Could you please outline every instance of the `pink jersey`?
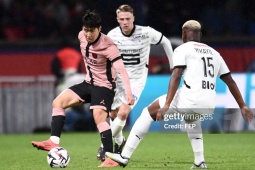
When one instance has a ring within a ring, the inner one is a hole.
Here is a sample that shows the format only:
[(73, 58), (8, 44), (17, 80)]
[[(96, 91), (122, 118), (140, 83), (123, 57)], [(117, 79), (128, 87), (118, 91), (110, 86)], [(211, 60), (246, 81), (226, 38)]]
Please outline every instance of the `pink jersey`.
[[(115, 90), (116, 86), (116, 69), (121, 75), (123, 83), (124, 82), (126, 90), (126, 94), (131, 94), (130, 86), (128, 76), (125, 70), (125, 68), (120, 55), (119, 51), (111, 39), (105, 35), (106, 34), (101, 33), (96, 41), (90, 44), (86, 41), (83, 31), (80, 31), (78, 36), (80, 43), (81, 52), (85, 63), (86, 70), (86, 74), (85, 81), (93, 85), (97, 86), (104, 87)], [(113, 69), (112, 64), (114, 67)]]

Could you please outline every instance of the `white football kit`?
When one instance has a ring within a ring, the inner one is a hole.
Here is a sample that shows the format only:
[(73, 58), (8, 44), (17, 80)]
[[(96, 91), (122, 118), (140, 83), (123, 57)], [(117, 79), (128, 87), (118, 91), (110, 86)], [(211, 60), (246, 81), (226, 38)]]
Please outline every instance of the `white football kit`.
[[(190, 112), (204, 114), (208, 114), (204, 112), (208, 111), (210, 115), (215, 107), (216, 93), (215, 89), (216, 87), (216, 80), (217, 76), (221, 77), (225, 75), (230, 74), (230, 72), (225, 62), (221, 56), (217, 51), (205, 44), (197, 42), (192, 41), (183, 44), (176, 48), (173, 55), (173, 61), (174, 67), (184, 67), (183, 78), (183, 83), (180, 89), (178, 89), (172, 102), (171, 103), (170, 107), (179, 111), (183, 108), (185, 111), (183, 112)], [(164, 106), (166, 98), (166, 95), (158, 97), (160, 103), (160, 107)]]
[[(168, 58), (170, 64), (170, 68), (173, 68), (172, 61), (172, 52), (173, 54), (172, 47), (170, 41), (159, 32), (152, 28), (147, 26), (147, 27), (143, 26), (135, 25), (130, 35), (124, 35), (122, 32), (120, 26), (113, 29), (107, 34), (114, 42), (117, 46), (120, 52), (127, 72), (130, 80), (131, 88), (133, 96), (135, 99), (135, 103), (130, 107), (134, 107), (138, 101), (146, 83), (148, 73), (148, 69), (150, 49), (150, 44), (162, 44)], [(117, 89), (112, 107), (113, 110), (120, 106), (122, 102), (126, 103), (126, 96), (122, 81), (119, 74), (117, 74)]]

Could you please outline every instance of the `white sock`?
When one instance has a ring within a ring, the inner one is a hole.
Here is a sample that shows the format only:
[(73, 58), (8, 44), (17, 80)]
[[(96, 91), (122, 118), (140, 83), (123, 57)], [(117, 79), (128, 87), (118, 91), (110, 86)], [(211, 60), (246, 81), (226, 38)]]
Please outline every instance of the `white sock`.
[(126, 123), (126, 120), (121, 120), (120, 118), (116, 117), (112, 123), (111, 125), (112, 135), (113, 137), (117, 136), (124, 127)]
[(124, 139), (123, 133), (122, 130), (115, 136), (115, 139), (114, 137), (115, 143), (116, 143), (120, 146), (122, 143)]
[[(119, 145), (121, 145), (123, 141), (124, 138), (122, 130), (113, 138), (113, 142), (114, 140), (116, 144), (117, 143)], [(110, 119), (110, 124), (112, 129), (112, 127), (113, 121)]]
[(60, 138), (56, 136), (51, 136), (50, 139), (53, 143), (58, 144), (60, 144)]
[(200, 123), (199, 119), (198, 121), (190, 123), (191, 124), (195, 125), (196, 126), (192, 129), (187, 129), (188, 136), (193, 150), (195, 159), (194, 158), (194, 163), (197, 165), (204, 161), (205, 161), (204, 156), (204, 152), (203, 139), (202, 132), (200, 124)]
[(121, 154), (124, 158), (128, 158), (129, 159), (132, 155), (136, 148), (138, 146), (140, 142), (147, 133), (150, 127), (152, 122), (154, 121), (151, 117), (148, 111), (147, 107), (145, 108), (144, 108), (140, 116), (136, 121), (131, 130), (130, 134), (128, 138), (125, 146), (124, 149)]

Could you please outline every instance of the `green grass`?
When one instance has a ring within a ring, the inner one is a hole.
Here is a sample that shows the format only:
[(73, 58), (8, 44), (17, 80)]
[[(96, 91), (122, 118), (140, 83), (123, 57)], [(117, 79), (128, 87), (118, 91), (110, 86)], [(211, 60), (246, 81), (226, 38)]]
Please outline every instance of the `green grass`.
[[(189, 169), (193, 162), (193, 153), (188, 139), (185, 133), (176, 134), (172, 133), (149, 133), (140, 144), (134, 153), (128, 165), (125, 169), (175, 169)], [(204, 134), (205, 157), (209, 169), (240, 170), (240, 169), (251, 170), (255, 169), (255, 139), (254, 134), (245, 133), (243, 134)], [(45, 151), (38, 150), (32, 147), (31, 142), (33, 140), (44, 140), (48, 138), (50, 134), (28, 134), (24, 135), (0, 135), (0, 170), (44, 170), (51, 169), (47, 163), (46, 158), (47, 152)], [(62, 136), (61, 143), (62, 147), (66, 148), (70, 154), (71, 159), (67, 169), (73, 170), (98, 169), (97, 166), (101, 164), (96, 159), (97, 150), (100, 145), (99, 137), (99, 133), (63, 133)], [(118, 167), (117, 169), (122, 169), (124, 168)]]

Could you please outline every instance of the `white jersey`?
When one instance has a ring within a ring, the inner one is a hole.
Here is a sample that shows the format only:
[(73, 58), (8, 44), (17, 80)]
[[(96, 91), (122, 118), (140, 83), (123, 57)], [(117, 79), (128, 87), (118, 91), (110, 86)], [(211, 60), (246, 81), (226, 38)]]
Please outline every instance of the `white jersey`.
[(181, 101), (187, 105), (187, 107), (196, 108), (215, 108), (216, 92), (215, 90), (216, 86), (216, 76), (222, 77), (221, 76), (231, 73), (228, 68), (220, 54), (215, 50), (209, 46), (205, 44), (191, 41), (183, 44), (178, 47), (174, 50), (173, 61), (174, 67), (185, 67), (183, 74), (184, 83), (180, 89), (176, 94), (176, 97), (180, 99), (177, 100)]
[[(150, 45), (152, 44), (156, 44), (160, 43), (163, 36), (162, 33), (161, 33), (150, 27), (141, 26), (135, 25), (133, 30), (131, 34), (127, 36), (123, 34), (120, 27), (117, 27), (113, 29), (107, 34), (114, 42), (117, 46), (121, 54), (127, 72), (129, 76), (130, 82), (132, 84), (136, 84), (140, 86), (144, 87), (146, 82), (148, 71), (148, 66), (150, 49)], [(117, 77), (117, 86), (119, 87), (123, 87), (122, 82), (118, 74)]]

